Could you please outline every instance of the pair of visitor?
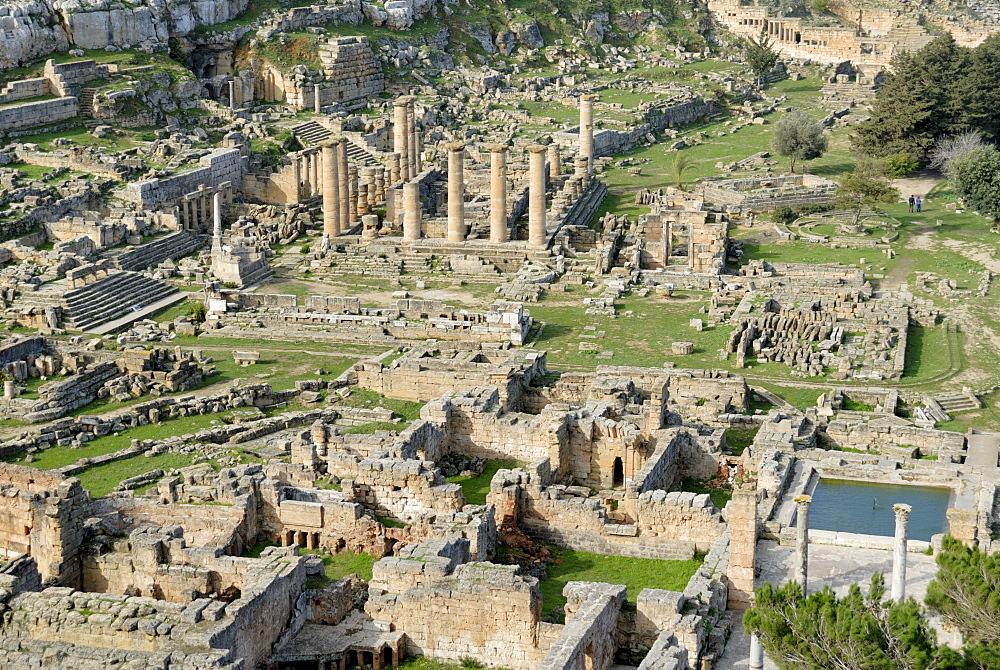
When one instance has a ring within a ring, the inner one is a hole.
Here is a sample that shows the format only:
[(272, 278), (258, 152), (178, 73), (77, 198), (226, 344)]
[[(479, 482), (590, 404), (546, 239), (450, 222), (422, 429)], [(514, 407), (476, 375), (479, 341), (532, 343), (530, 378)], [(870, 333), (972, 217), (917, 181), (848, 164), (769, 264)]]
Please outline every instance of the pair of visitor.
[(908, 200), (909, 210), (911, 213), (915, 211), (919, 213), (922, 211), (922, 200), (920, 196), (910, 195)]

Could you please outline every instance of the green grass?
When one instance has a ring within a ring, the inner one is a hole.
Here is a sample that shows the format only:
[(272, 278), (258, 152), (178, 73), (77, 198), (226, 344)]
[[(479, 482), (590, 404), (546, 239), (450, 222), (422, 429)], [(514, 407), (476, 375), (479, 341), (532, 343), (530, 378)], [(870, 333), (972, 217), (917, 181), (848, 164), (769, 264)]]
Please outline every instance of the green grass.
[(760, 431), (758, 426), (753, 428), (726, 428), (726, 443), (732, 454), (736, 456), (742, 455), (745, 449), (751, 445), (756, 435)]
[(337, 581), (351, 574), (356, 574), (368, 583), (372, 578), (372, 567), (377, 559), (373, 554), (361, 553), (356, 554), (346, 551), (335, 554), (330, 554), (320, 550), (300, 549), (300, 553), (304, 554), (321, 556), (324, 566), (324, 577), (320, 580), (310, 583), (308, 588), (322, 588), (321, 584), (327, 585)]
[(690, 478), (684, 478), (681, 484), (681, 491), (694, 493), (699, 495), (704, 494), (708, 494), (713, 504), (717, 509), (721, 510), (725, 507), (732, 497), (732, 489), (728, 488), (710, 486), (708, 480), (697, 480)]
[(486, 504), (486, 499), (490, 489), (490, 483), (499, 469), (511, 469), (523, 467), (524, 463), (511, 459), (487, 460), (485, 470), (479, 475), (472, 477), (458, 475), (446, 478), (448, 482), (459, 484), (462, 488), (467, 504), (480, 505)]
[(97, 467), (89, 468), (77, 476), (81, 480), (81, 485), (91, 493), (92, 497), (100, 497), (110, 494), (124, 480), (133, 477), (158, 469), (168, 470), (180, 468), (192, 465), (198, 453), (184, 454), (168, 452), (150, 457), (138, 456)]
[[(583, 304), (551, 306), (544, 302), (530, 307), (532, 318), (545, 324), (537, 343), (538, 348), (547, 350), (550, 365), (557, 370), (560, 364), (588, 368), (603, 364), (659, 367), (666, 361), (673, 361), (678, 367), (695, 368), (718, 368), (727, 366), (719, 358), (718, 350), (724, 346), (731, 328), (727, 326), (707, 327), (699, 333), (687, 325), (690, 318), (705, 318), (699, 310), (705, 303), (700, 298), (708, 295), (694, 292), (686, 292), (668, 298), (652, 295), (642, 298), (627, 296), (616, 301), (617, 317), (586, 315)], [(696, 347), (693, 355), (674, 356), (670, 345), (675, 341), (692, 341)], [(597, 351), (580, 351), (580, 343), (597, 345)], [(597, 359), (603, 351), (615, 352), (611, 359)], [(584, 331), (585, 326), (595, 326), (595, 331)], [(683, 297), (697, 297), (697, 300), (682, 300)], [(632, 311), (634, 316), (624, 316), (625, 311)], [(582, 336), (598, 334), (596, 339)]]
[(602, 555), (551, 547), (552, 553), (557, 563), (548, 566), (548, 576), (538, 584), (543, 595), (543, 615), (547, 615), (557, 608), (565, 606), (566, 600), (561, 591), (569, 581), (585, 581), (623, 584), (628, 588), (627, 600), (634, 603), (642, 588), (654, 588), (682, 592), (691, 577), (702, 563), (702, 559), (670, 561)]
[[(83, 458), (91, 458), (115, 452), (128, 447), (133, 439), (143, 440), (148, 439), (161, 439), (169, 436), (193, 433), (201, 429), (211, 426), (213, 422), (220, 422), (226, 413), (180, 417), (162, 421), (163, 425), (149, 424), (125, 431), (117, 435), (112, 434), (95, 439), (76, 449), (66, 446), (57, 446), (35, 453), (33, 461), (27, 465), (41, 469), (53, 469), (72, 464)], [(13, 461), (23, 463), (23, 456)]]
[(764, 388), (787, 402), (794, 407), (803, 411), (811, 407), (814, 407), (817, 399), (824, 389), (811, 387), (804, 388), (778, 385), (770, 383), (761, 383), (756, 385)]
[(367, 389), (354, 388), (348, 397), (337, 401), (337, 405), (358, 408), (372, 409), (377, 408), (383, 408), (388, 409), (405, 420), (412, 422), (420, 419), (420, 411), (424, 403), (387, 398)]

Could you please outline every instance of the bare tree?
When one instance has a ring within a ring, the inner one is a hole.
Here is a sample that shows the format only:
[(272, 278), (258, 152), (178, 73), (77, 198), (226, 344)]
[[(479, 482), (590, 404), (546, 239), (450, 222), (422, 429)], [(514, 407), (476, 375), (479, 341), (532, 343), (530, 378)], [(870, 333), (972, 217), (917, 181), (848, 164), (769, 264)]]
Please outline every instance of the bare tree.
[(987, 145), (980, 130), (968, 130), (953, 136), (941, 137), (937, 139), (931, 152), (930, 168), (941, 171), (946, 177), (951, 177), (951, 165), (954, 160), (964, 153)]

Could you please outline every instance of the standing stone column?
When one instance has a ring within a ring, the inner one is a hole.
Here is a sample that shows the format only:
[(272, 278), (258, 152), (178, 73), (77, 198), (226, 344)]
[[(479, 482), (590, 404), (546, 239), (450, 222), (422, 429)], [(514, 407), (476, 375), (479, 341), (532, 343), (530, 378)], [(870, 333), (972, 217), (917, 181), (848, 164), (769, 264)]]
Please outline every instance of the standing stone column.
[(793, 501), (797, 504), (795, 577), (802, 590), (803, 595), (807, 595), (808, 569), (808, 509), (811, 502), (811, 496), (805, 495), (796, 496)]
[(292, 157), (293, 177), (294, 186), (293, 193), (293, 202), (299, 202), (302, 196), (301, 177), (301, 154), (297, 154)]
[(490, 243), (502, 243), (508, 240), (507, 215), (507, 182), (506, 159), (507, 146), (499, 144), (492, 144), (487, 147), (491, 154), (491, 183), (490, 218)]
[(341, 138), (337, 144), (338, 152), (338, 164), (340, 207), (340, 216), (341, 230), (343, 231), (349, 228), (354, 221), (351, 217), (350, 208), (349, 173), (347, 151), (347, 142), (346, 138)]
[(730, 556), (727, 576), (729, 580), (728, 599), (727, 608), (745, 610), (750, 606), (755, 582), (755, 554), (757, 535), (757, 493), (753, 490), (738, 489), (733, 492), (732, 498), (727, 506), (727, 517), (730, 535)]
[(447, 240), (451, 242), (461, 242), (465, 240), (464, 203), (464, 162), (465, 144), (461, 142), (452, 142), (447, 145), (448, 153), (448, 217)]
[(561, 163), (559, 146), (554, 142), (548, 146), (549, 177), (552, 179), (558, 178), (561, 174)]
[(400, 179), (407, 182), (411, 177), (409, 170), (409, 150), (407, 102), (405, 98), (399, 98), (394, 104), (394, 120), (393, 124), (394, 140), (394, 152), (399, 155), (400, 163)]
[(417, 240), (420, 238), (421, 220), (421, 210), (419, 186), (419, 182), (408, 182), (403, 185), (403, 207), (404, 211), (403, 228), (403, 240)]
[(750, 657), (748, 666), (749, 670), (763, 670), (764, 666), (764, 653), (763, 648), (756, 634), (751, 634), (750, 645)]
[(338, 174), (336, 140), (323, 143), (322, 147), (323, 179), (323, 221), (324, 233), (332, 237), (340, 235), (340, 216)]
[(352, 223), (359, 221), (358, 214), (358, 175), (356, 165), (350, 165), (348, 173), (349, 203), (349, 216)]
[(311, 153), (312, 179), (312, 196), (320, 195), (321, 191), (320, 170), (320, 151), (317, 149)]
[(229, 80), (228, 84), (230, 108), (233, 109), (237, 109), (236, 95), (235, 80)]
[(221, 194), (217, 191), (213, 197), (213, 251), (221, 250), (222, 242), (222, 224), (221, 201)]
[(415, 174), (419, 174), (422, 170), (422, 161), (421, 159), (423, 146), (422, 139), (422, 132), (414, 129), (413, 133), (414, 141), (413, 143), (414, 149), (413, 153), (415, 165)]
[(390, 184), (396, 184), (402, 179), (401, 166), (401, 158), (399, 152), (394, 152), (389, 154), (388, 163), (390, 176), (389, 178)]
[(408, 129), (407, 130), (409, 144), (408, 148), (409, 154), (409, 174), (411, 179), (415, 177), (419, 173), (418, 166), (418, 155), (417, 137), (415, 119), (415, 97), (408, 96), (406, 109)]
[(593, 103), (596, 96), (590, 95), (582, 95), (580, 99), (580, 123), (579, 154), (587, 159), (587, 173), (590, 174), (593, 169)]
[(373, 206), (379, 202), (386, 200), (386, 194), (385, 190), (386, 184), (386, 170), (380, 167), (375, 169), (375, 190)]
[(321, 113), (321, 88), (319, 84), (314, 84), (314, 111), (317, 113)]
[(546, 186), (545, 161), (546, 147), (542, 145), (532, 145), (528, 147), (529, 153), (529, 219), (528, 242), (529, 246), (538, 247), (544, 247), (546, 242), (545, 219), (546, 197), (545, 190)]
[(892, 599), (897, 602), (902, 602), (905, 598), (905, 590), (907, 559), (907, 537), (908, 517), (912, 509), (910, 505), (904, 504), (897, 504), (892, 507), (895, 515), (895, 529), (892, 582)]
[(576, 158), (574, 166), (574, 176), (578, 177), (582, 189), (586, 189), (589, 185), (590, 181), (589, 166), (589, 161), (587, 157), (580, 156)]

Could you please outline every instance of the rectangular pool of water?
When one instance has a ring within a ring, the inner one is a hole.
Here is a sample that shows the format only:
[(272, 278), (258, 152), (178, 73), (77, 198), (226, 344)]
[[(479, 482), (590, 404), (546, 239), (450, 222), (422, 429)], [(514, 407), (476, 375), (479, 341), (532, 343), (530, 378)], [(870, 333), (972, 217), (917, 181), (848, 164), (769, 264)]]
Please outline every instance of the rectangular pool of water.
[(895, 530), (894, 504), (903, 503), (911, 505), (907, 534), (909, 539), (930, 541), (932, 535), (946, 532), (946, 513), (953, 492), (948, 488), (876, 483), (822, 478), (817, 484), (809, 508), (809, 527), (813, 529), (893, 537)]

